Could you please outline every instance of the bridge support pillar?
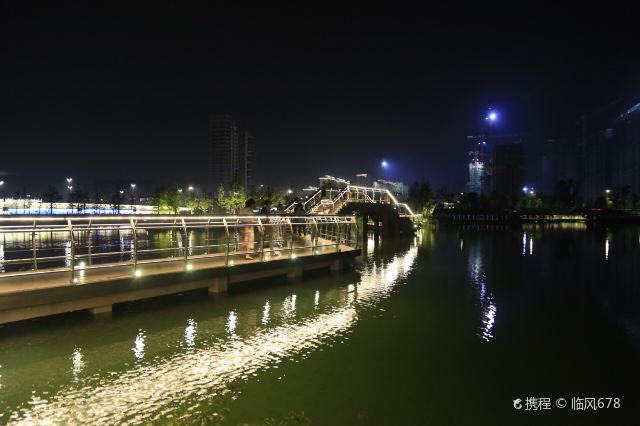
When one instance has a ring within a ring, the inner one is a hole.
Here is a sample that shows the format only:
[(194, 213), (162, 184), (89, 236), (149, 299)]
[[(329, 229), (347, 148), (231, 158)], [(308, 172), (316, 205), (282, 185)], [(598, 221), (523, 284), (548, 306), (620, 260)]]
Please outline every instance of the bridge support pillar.
[(293, 266), (295, 267), (291, 267), (287, 273), (287, 279), (289, 280), (293, 280), (297, 279), (302, 278), (303, 272), (303, 268), (300, 266)]
[(112, 315), (112, 305), (103, 305), (105, 306), (100, 306), (89, 309), (89, 312), (96, 318), (110, 318)]
[(213, 279), (213, 283), (208, 287), (208, 291), (209, 295), (214, 295), (224, 293), (226, 293), (228, 289), (228, 277), (218, 277)]
[(332, 261), (331, 262), (330, 267), (330, 271), (333, 273), (337, 273), (343, 270), (344, 268), (344, 263), (342, 259), (336, 259)]

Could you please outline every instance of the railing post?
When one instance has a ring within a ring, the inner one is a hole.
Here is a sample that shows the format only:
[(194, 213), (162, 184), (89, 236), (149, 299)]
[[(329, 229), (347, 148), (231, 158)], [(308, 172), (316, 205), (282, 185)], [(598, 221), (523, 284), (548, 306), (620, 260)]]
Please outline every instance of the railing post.
[(207, 224), (205, 227), (205, 236), (206, 246), (206, 250), (205, 254), (209, 254), (210, 241), (209, 234), (209, 228), (211, 219), (210, 218), (207, 220)]
[(188, 261), (188, 253), (189, 245), (188, 232), (184, 218), (181, 218), (182, 225), (183, 229), (183, 235), (184, 235), (183, 239), (184, 243), (183, 242), (184, 258), (185, 265)]
[(260, 243), (259, 241), (260, 247), (260, 261), (264, 261), (264, 245), (265, 229), (263, 225), (260, 217), (258, 217), (258, 224), (260, 232)]
[(290, 258), (294, 257), (293, 256), (293, 245), (294, 233), (292, 224), (290, 218), (288, 218), (286, 219), (290, 229), (290, 235), (291, 233), (290, 242), (289, 248), (290, 250)]
[(313, 248), (317, 247), (319, 235), (319, 231), (316, 218), (314, 218), (316, 217), (312, 218), (312, 236), (311, 234), (312, 240), (312, 248)]
[(92, 245), (91, 230), (92, 222), (93, 221), (89, 220), (88, 227), (88, 237), (87, 235), (88, 241), (88, 264), (91, 265), (92, 261)]
[(138, 247), (137, 240), (137, 231), (136, 224), (137, 226), (137, 221), (132, 218), (130, 218), (130, 222), (132, 231), (133, 244), (132, 259), (134, 276), (137, 270), (137, 257), (138, 259), (137, 251)]
[(70, 251), (71, 249), (70, 258), (70, 282), (72, 285), (75, 284), (75, 244), (73, 230), (73, 226), (70, 218), (68, 218), (67, 221), (69, 233), (70, 241)]
[(223, 218), (224, 227), (225, 227), (226, 236), (226, 240), (225, 261), (225, 266), (228, 266), (229, 262), (229, 253), (230, 235), (226, 218)]
[(33, 270), (37, 270), (37, 254), (35, 241), (36, 231), (36, 222), (35, 219), (33, 223), (32, 240), (32, 244), (33, 264)]

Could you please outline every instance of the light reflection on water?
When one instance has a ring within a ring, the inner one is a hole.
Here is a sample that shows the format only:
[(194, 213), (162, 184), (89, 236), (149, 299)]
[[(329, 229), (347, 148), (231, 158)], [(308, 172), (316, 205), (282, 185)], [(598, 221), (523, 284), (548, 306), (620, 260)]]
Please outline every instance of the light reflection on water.
[(188, 319), (188, 324), (185, 329), (184, 338), (186, 347), (190, 351), (192, 351), (195, 345), (195, 341), (197, 328), (197, 324), (194, 319)]
[[(468, 273), (470, 282), (476, 292), (480, 309), (481, 321), (479, 332), (479, 336), (484, 340), (488, 342), (493, 339), (493, 329), (495, 322), (497, 311), (497, 307), (495, 303), (493, 294), (487, 290), (487, 276), (482, 256), (481, 245), (473, 245), (469, 248)], [(523, 240), (526, 245), (526, 233)]]
[(83, 370), (85, 366), (81, 349), (76, 347), (73, 352), (71, 356), (72, 366), (72, 372), (73, 380), (75, 383), (78, 379), (78, 376)]
[(135, 339), (133, 348), (132, 349), (135, 358), (139, 361), (143, 360), (144, 356), (145, 340), (145, 332), (142, 330), (140, 330)]
[[(8, 415), (11, 424), (29, 424), (45, 422), (53, 424), (96, 423), (110, 424), (152, 422), (185, 412), (184, 417), (192, 416), (203, 400), (230, 393), (229, 387), (233, 382), (253, 376), (257, 373), (277, 366), (281, 361), (299, 356), (303, 358), (321, 347), (342, 341), (358, 321), (358, 309), (371, 308), (390, 295), (394, 288), (412, 270), (417, 254), (417, 247), (413, 246), (404, 253), (376, 266), (374, 262), (368, 262), (362, 268), (358, 283), (349, 285), (333, 305), (302, 318), (296, 317), (297, 295), (289, 295), (282, 302), (282, 321), (276, 327), (260, 328), (246, 336), (236, 334), (238, 322), (242, 320), (234, 309), (229, 312), (225, 326), (228, 337), (219, 339), (202, 347), (195, 345), (197, 323), (189, 318), (184, 334), (186, 349), (170, 356), (144, 361), (145, 347), (153, 337), (140, 330), (135, 339), (132, 350), (139, 368), (131, 368), (119, 374), (95, 374), (72, 386), (62, 387), (56, 394), (39, 396), (34, 393), (31, 400)], [(72, 357), (75, 375), (82, 371), (85, 361), (79, 349)], [(270, 305), (268, 300), (263, 307), (262, 324), (269, 323)], [(318, 305), (321, 293), (316, 291), (313, 298), (314, 307)]]

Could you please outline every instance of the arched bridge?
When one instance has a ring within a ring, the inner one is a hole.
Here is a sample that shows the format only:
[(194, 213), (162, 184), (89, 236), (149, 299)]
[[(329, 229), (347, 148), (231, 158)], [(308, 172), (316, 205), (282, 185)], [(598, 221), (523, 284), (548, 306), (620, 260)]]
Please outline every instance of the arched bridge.
[(387, 189), (349, 185), (342, 189), (328, 188), (324, 190), (320, 189), (307, 199), (303, 201), (293, 202), (285, 209), (285, 213), (293, 213), (297, 203), (302, 203), (304, 209), (307, 214), (336, 214), (344, 208), (348, 203), (360, 203), (383, 204), (390, 205), (397, 210), (400, 216), (416, 217), (417, 216), (406, 203), (399, 202), (393, 194)]

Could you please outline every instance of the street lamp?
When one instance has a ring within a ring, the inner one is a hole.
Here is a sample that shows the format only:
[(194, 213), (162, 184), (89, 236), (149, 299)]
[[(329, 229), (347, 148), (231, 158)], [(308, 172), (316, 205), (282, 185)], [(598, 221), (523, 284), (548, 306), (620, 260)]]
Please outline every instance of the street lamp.
[(287, 193), (290, 194), (294, 193), (293, 192), (292, 189), (288, 189)]
[(130, 185), (131, 189), (131, 204), (133, 204), (135, 200), (134, 199), (134, 191), (136, 187), (136, 185), (135, 183), (131, 183)]
[(178, 193), (182, 193), (183, 191), (182, 187), (181, 189), (180, 187), (178, 190)]
[(189, 186), (188, 189), (188, 190), (192, 192), (194, 189), (194, 187), (193, 186)]
[(381, 166), (384, 168), (385, 168), (389, 165), (388, 164), (386, 160), (382, 160), (381, 162)]
[(66, 179), (68, 185), (70, 185), (73, 179), (74, 178), (68, 177)]
[(2, 197), (4, 202), (5, 200), (5, 195), (3, 190), (4, 182), (3, 180), (0, 180), (0, 190), (2, 193)]

